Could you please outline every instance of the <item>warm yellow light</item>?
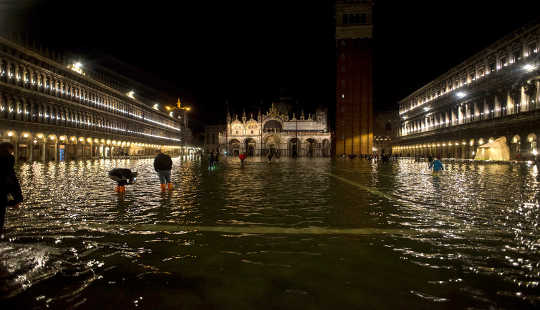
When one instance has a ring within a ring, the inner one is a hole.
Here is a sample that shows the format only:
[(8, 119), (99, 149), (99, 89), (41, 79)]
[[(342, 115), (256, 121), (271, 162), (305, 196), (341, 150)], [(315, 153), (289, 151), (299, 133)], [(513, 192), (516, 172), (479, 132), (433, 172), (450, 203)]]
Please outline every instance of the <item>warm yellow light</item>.
[(95, 138), (97, 139), (94, 139), (95, 144), (96, 143), (99, 143), (99, 139)]
[(90, 143), (92, 143), (92, 139), (91, 138), (87, 138), (87, 142)]
[(61, 136), (59, 139), (62, 141), (66, 140), (65, 139), (65, 136)]
[(50, 140), (55, 140), (55, 137), (54, 136), (50, 136)]
[(24, 133), (23, 136), (25, 138), (27, 138), (29, 136), (28, 133)]
[(132, 90), (127, 93), (126, 94), (127, 96), (133, 99), (135, 99), (134, 94), (135, 94), (133, 90)]
[(68, 66), (68, 68), (82, 75), (85, 75), (85, 73), (82, 69), (83, 66), (81, 62), (76, 62), (71, 65)]
[(13, 132), (9, 131), (11, 132), (8, 132), (8, 136), (10, 137), (13, 136)]
[(81, 137), (80, 136), (79, 141), (83, 142), (81, 141), (84, 141), (84, 139), (85, 138)]
[(41, 139), (42, 137), (43, 139), (43, 134), (38, 134), (37, 137)]
[(75, 137), (70, 137), (72, 138), (69, 140), (74, 141), (77, 139)]

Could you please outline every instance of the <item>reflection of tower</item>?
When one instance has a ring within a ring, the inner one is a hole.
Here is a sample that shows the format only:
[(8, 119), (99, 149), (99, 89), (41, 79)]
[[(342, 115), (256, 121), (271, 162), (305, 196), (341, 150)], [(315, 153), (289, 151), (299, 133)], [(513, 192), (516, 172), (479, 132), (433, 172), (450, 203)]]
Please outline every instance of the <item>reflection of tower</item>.
[(370, 154), (373, 146), (372, 67), (372, 10), (373, 4), (371, 0), (357, 2), (341, 0), (336, 0), (336, 44), (337, 54), (336, 107), (336, 155), (347, 154)]

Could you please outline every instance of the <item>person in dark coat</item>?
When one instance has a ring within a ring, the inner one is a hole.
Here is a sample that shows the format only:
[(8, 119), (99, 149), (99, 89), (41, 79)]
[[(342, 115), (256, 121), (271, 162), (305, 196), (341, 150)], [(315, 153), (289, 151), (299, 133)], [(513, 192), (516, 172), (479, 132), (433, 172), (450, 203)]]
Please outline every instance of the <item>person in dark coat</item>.
[(10, 206), (17, 208), (23, 199), (21, 188), (14, 169), (15, 159), (13, 155), (14, 151), (14, 146), (10, 143), (5, 142), (0, 144), (0, 236), (3, 236), (5, 217), (7, 207)]
[(157, 155), (154, 160), (154, 169), (158, 174), (160, 181), (161, 191), (165, 191), (167, 188), (172, 191), (173, 187), (171, 181), (171, 176), (172, 162), (171, 157), (159, 151)]

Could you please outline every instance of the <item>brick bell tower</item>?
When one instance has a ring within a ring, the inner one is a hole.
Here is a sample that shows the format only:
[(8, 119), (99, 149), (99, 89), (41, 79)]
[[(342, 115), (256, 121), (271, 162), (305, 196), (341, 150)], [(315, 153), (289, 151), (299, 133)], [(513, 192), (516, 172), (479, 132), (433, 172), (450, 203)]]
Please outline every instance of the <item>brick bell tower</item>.
[(373, 17), (373, 0), (336, 0), (336, 60), (337, 64), (336, 85), (336, 118), (335, 153), (338, 157), (343, 154), (350, 155), (371, 154), (373, 145), (373, 44), (372, 40), (373, 32), (372, 15)]

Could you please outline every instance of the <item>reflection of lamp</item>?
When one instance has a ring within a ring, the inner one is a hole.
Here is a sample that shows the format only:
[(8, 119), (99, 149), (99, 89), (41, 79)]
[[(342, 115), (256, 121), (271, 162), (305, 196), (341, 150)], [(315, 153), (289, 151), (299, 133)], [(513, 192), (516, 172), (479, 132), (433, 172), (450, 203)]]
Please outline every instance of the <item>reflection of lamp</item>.
[(537, 151), (538, 150), (534, 149), (533, 148), (532, 153), (535, 157), (537, 155)]

